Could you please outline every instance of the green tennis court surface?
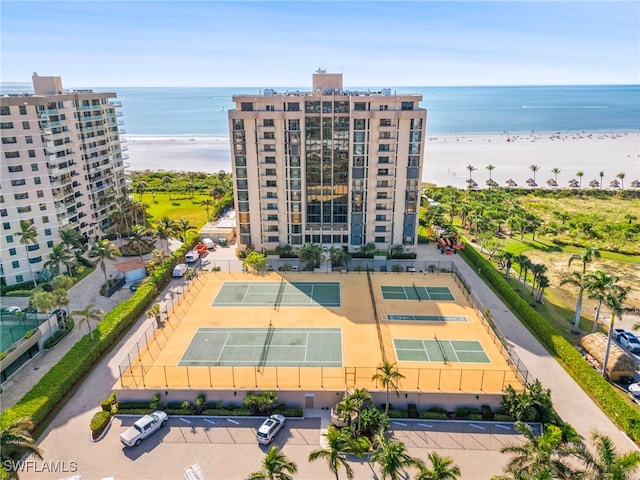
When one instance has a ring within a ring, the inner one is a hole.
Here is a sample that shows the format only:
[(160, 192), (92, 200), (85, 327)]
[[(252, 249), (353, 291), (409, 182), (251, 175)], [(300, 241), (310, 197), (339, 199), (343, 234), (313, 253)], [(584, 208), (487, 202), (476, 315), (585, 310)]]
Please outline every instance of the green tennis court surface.
[(199, 328), (191, 341), (178, 365), (183, 366), (270, 366), (338, 367), (342, 366), (342, 346), (341, 329), (331, 328), (322, 329), (316, 328), (309, 329), (281, 328), (242, 328), (234, 329), (212, 328)]
[(433, 287), (411, 286), (381, 286), (382, 294), (384, 299), (411, 300), (449, 301), (455, 300), (453, 295), (448, 287)]
[(467, 317), (463, 316), (448, 316), (426, 315), (409, 315), (389, 314), (387, 316), (388, 320), (397, 321), (411, 321), (434, 322), (466, 322), (468, 321)]
[(341, 307), (340, 292), (340, 284), (336, 282), (283, 282), (255, 282), (251, 283), (239, 282), (225, 282), (213, 302), (213, 306), (311, 306)]
[(480, 342), (469, 340), (407, 339), (394, 339), (394, 343), (397, 359), (401, 361), (444, 362), (451, 363), (455, 362), (474, 363), (491, 363)]

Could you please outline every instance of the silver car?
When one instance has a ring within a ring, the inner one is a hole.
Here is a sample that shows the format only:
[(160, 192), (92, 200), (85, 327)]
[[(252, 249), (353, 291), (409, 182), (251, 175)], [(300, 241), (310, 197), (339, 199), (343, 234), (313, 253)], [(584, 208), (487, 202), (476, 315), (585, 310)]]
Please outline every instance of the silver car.
[(263, 444), (267, 444), (271, 443), (273, 439), (278, 432), (284, 425), (286, 421), (285, 416), (278, 414), (274, 414), (265, 420), (258, 430), (256, 436), (259, 443)]

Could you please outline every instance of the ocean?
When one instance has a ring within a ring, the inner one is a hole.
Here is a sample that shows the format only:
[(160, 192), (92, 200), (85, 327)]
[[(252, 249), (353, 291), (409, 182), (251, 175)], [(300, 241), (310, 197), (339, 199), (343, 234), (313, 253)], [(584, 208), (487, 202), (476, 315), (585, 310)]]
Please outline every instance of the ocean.
[[(420, 106), (428, 110), (427, 132), (432, 135), (443, 134), (479, 133), (583, 132), (640, 131), (640, 85), (616, 86), (541, 86), (487, 87), (415, 87), (391, 88), (392, 93), (415, 93), (424, 96)], [(192, 136), (228, 137), (227, 110), (235, 107), (232, 101), (233, 94), (260, 94), (261, 90), (256, 88), (117, 88), (94, 90), (99, 91), (114, 91), (121, 101), (127, 135)], [(275, 88), (279, 92), (301, 90), (305, 88)], [(349, 88), (349, 90), (377, 90), (369, 88)]]
[[(424, 96), (420, 106), (428, 110), (427, 132), (432, 135), (440, 134), (581, 132), (623, 132), (640, 130), (640, 85), (592, 86), (509, 86), (479, 87), (413, 87), (391, 88), (392, 93), (415, 93)], [(235, 106), (232, 101), (233, 94), (260, 94), (261, 88), (167, 88), (91, 87), (96, 91), (115, 92), (122, 101), (126, 135), (188, 136), (228, 137), (227, 111)], [(282, 87), (274, 89), (279, 92), (290, 91), (308, 91), (309, 88)], [(347, 90), (380, 91), (381, 89), (366, 87), (348, 87)], [(18, 88), (2, 85), (3, 93)]]

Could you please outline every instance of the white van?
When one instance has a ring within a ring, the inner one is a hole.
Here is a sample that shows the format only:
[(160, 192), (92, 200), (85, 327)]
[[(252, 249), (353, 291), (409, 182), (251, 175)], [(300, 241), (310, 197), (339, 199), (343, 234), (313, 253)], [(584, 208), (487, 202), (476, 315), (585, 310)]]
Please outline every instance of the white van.
[(214, 247), (214, 243), (212, 239), (210, 238), (203, 238), (201, 241), (202, 244), (208, 249), (213, 249)]
[(199, 254), (196, 250), (191, 250), (193, 251), (189, 251), (185, 256), (185, 261), (189, 263), (193, 263), (193, 262), (197, 261), (200, 255)]
[(188, 268), (186, 264), (180, 263), (182, 264), (177, 264), (174, 268), (173, 273), (173, 277), (183, 277), (185, 274)]

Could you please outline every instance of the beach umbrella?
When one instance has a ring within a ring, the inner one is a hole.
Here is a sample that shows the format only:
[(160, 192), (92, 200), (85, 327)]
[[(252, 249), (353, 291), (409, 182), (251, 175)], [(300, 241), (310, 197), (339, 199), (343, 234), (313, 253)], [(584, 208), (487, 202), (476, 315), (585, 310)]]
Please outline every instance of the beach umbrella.
[(593, 180), (589, 182), (589, 186), (593, 188), (597, 188), (599, 187), (599, 183), (596, 179)]
[(546, 181), (547, 185), (553, 187), (557, 187), (558, 185), (556, 181), (553, 179), (551, 178)]
[(517, 183), (512, 179), (508, 179), (510, 180), (507, 180), (506, 184), (511, 187), (517, 187)]
[(635, 181), (631, 182), (631, 187), (634, 188), (640, 188), (640, 181), (638, 180), (633, 180)]
[(619, 184), (618, 180), (613, 179), (609, 184), (610, 187), (613, 188), (620, 188), (620, 182)]

